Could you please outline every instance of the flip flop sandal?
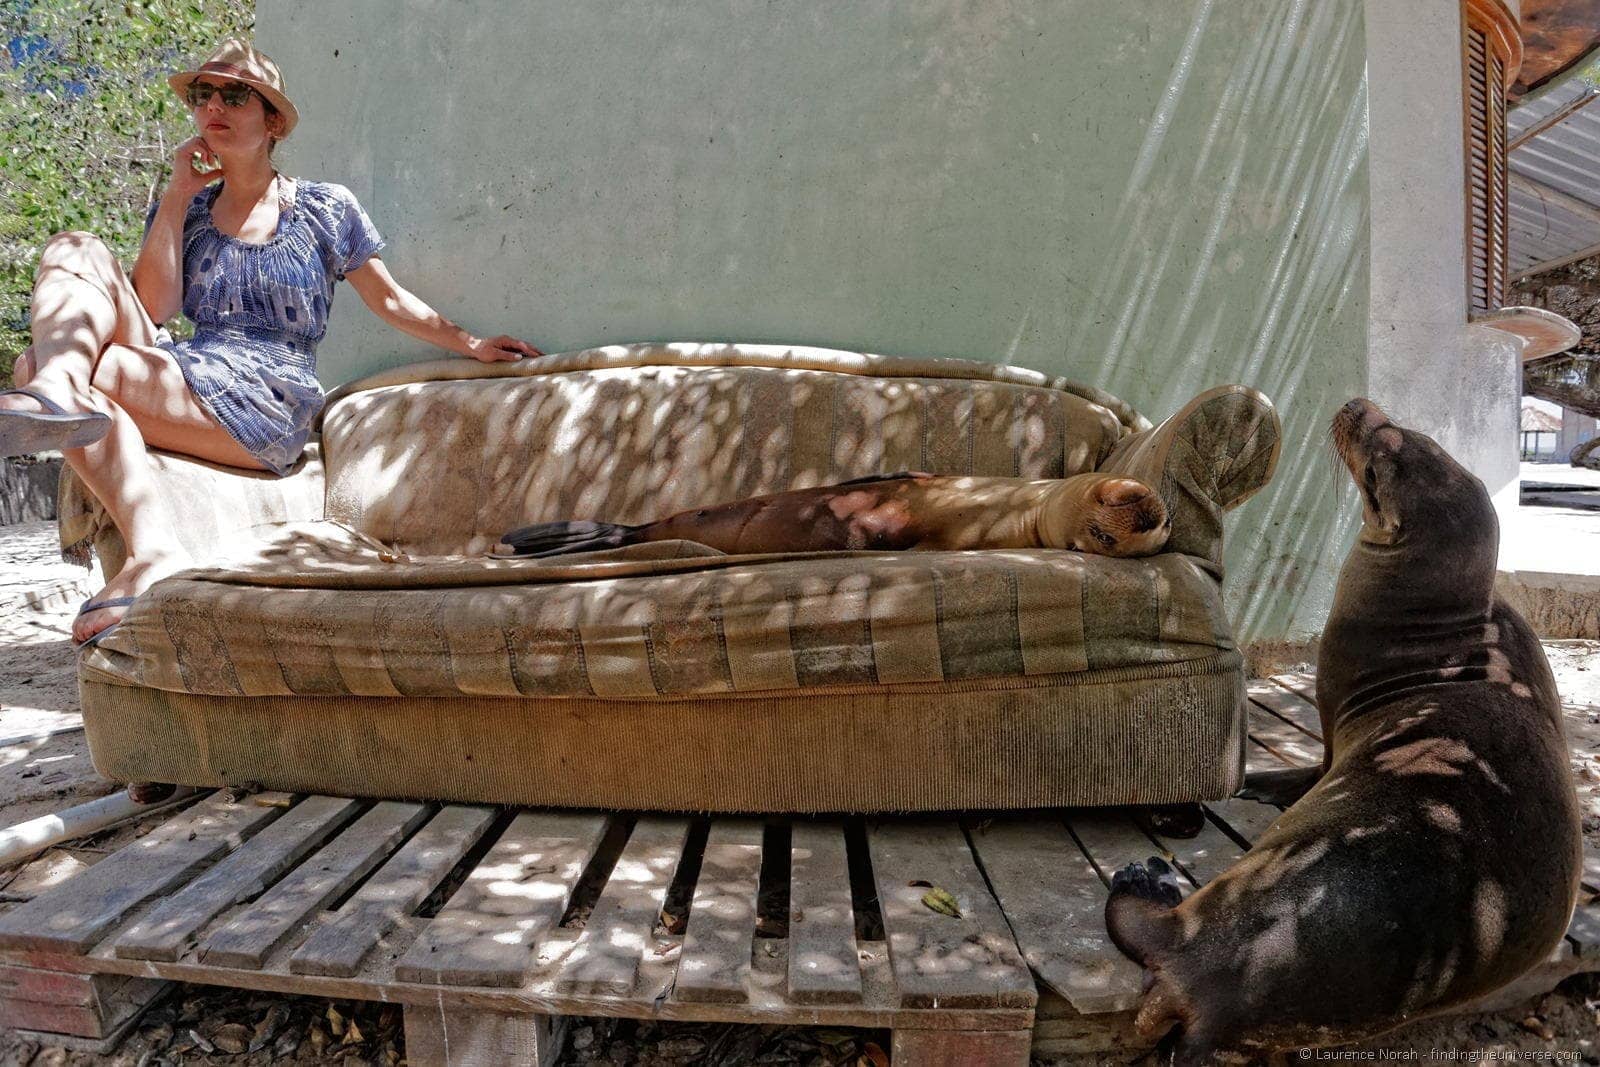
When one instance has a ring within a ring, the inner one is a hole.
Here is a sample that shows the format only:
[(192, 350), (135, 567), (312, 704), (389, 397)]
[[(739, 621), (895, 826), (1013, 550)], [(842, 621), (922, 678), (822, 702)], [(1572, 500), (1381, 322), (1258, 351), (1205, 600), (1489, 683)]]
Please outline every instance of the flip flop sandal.
[(0, 410), (0, 457), (27, 455), (43, 451), (82, 447), (95, 443), (107, 433), (111, 424), (111, 418), (102, 412), (69, 412), (35, 390), (20, 387), (0, 390), (0, 395), (25, 395), (37, 401), (45, 410), (41, 412)]
[[(101, 601), (86, 601), (80, 608), (77, 614), (81, 616), (97, 609), (127, 606), (132, 604), (138, 598), (129, 596), (109, 598)], [(76, 644), (77, 649), (81, 651), (94, 647), (107, 635), (117, 628), (120, 624), (120, 620), (99, 631), (84, 641)]]

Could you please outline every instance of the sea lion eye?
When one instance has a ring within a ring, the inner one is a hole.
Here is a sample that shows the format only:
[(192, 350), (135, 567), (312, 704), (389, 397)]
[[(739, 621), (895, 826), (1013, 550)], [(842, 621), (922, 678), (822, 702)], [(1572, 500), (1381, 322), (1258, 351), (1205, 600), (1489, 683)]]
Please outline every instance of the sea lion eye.
[(1115, 542), (1115, 538), (1111, 535), (1102, 531), (1095, 531), (1094, 535), (1101, 544), (1108, 547), (1112, 546)]

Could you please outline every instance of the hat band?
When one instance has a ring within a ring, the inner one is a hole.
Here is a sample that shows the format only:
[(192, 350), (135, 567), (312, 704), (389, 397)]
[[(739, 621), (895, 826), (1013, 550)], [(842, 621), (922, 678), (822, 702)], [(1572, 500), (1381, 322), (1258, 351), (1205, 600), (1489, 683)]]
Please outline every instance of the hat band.
[(216, 73), (227, 74), (237, 77), (260, 80), (258, 76), (245, 69), (232, 64), (217, 62), (206, 62), (199, 69), (200, 73)]

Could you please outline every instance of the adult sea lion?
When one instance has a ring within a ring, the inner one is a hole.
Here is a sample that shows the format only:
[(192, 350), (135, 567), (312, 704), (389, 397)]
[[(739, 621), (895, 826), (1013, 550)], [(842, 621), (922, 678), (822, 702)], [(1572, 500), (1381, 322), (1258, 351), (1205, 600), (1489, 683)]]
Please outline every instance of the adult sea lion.
[(1159, 551), (1170, 533), (1170, 520), (1158, 493), (1135, 479), (1092, 473), (1054, 480), (939, 476), (914, 471), (860, 478), (836, 484), (765, 495), (682, 512), (649, 524), (632, 526), (591, 522), (554, 522), (531, 525), (506, 534), (494, 550), (499, 555), (545, 556), (668, 539), (691, 540), (731, 554), (840, 550), (939, 550), (1059, 547), (1109, 556), (1143, 556)]
[(1150, 1038), (1177, 1025), (1176, 1063), (1192, 1065), (1218, 1056), (1351, 1042), (1466, 1003), (1513, 980), (1546, 958), (1563, 936), (1575, 904), (1581, 863), (1580, 821), (1554, 678), (1531, 627), (1493, 592), (1499, 528), (1485, 487), (1426, 435), (1396, 426), (1371, 402), (1356, 398), (1333, 418), (1332, 441), (1360, 490), (1365, 524), (1344, 566), (1319, 651), (1317, 686), (1327, 750), (1326, 771), (1235, 866), (1179, 904), (1176, 880), (1158, 858), (1117, 871), (1106, 908), (1107, 928), (1118, 947), (1148, 970), (1137, 1025)]

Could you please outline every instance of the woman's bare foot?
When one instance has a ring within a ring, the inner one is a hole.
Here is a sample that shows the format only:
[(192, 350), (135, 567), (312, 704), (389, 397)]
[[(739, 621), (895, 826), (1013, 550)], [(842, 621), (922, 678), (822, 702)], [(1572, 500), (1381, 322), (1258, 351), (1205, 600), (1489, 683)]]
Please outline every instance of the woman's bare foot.
[[(173, 548), (156, 555), (129, 559), (115, 577), (92, 599), (98, 601), (116, 598), (140, 596), (158, 581), (172, 574), (192, 566), (192, 559), (182, 548)], [(106, 628), (120, 621), (127, 613), (129, 607), (121, 605), (94, 610), (81, 615), (73, 622), (72, 641), (80, 644)]]

